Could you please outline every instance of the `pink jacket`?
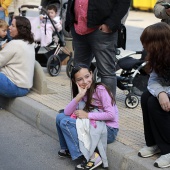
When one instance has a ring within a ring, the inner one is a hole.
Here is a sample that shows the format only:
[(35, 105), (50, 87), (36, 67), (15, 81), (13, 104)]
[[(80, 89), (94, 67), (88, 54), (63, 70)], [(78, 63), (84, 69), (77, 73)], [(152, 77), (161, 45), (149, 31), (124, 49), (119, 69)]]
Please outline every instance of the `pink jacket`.
[[(117, 128), (119, 127), (118, 120), (118, 109), (116, 105), (112, 105), (111, 103), (111, 99), (107, 91), (104, 86), (100, 85), (98, 85), (94, 94), (93, 95), (92, 104), (98, 108), (98, 112), (89, 112), (88, 117), (91, 120), (100, 120), (105, 121), (106, 125), (112, 127)], [(78, 104), (74, 98), (66, 107), (64, 110), (65, 115), (70, 115), (75, 112), (74, 111), (78, 109)], [(87, 97), (85, 95), (84, 98), (82, 99), (85, 103), (87, 101)]]

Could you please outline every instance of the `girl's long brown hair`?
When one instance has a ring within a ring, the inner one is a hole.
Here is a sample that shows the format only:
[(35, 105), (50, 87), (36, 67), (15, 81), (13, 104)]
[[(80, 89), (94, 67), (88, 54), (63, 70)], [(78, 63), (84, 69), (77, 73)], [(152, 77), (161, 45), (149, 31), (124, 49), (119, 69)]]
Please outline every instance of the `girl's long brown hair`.
[(149, 26), (145, 28), (140, 38), (142, 44), (144, 48), (147, 52), (146, 61), (148, 61), (148, 63), (146, 67), (146, 71), (149, 73), (150, 73), (154, 70), (158, 75), (158, 76), (162, 76), (167, 75), (167, 71), (170, 70), (170, 27), (168, 24), (161, 22)]
[[(96, 83), (93, 79), (93, 81), (90, 88), (87, 91), (87, 102), (86, 102), (84, 110), (86, 111), (90, 111), (93, 110), (94, 106), (91, 103), (93, 94), (95, 91), (97, 86), (99, 85), (103, 85), (105, 87), (111, 98), (111, 103), (112, 105), (115, 104), (115, 99), (109, 88), (104, 84), (100, 82), (98, 83)], [(72, 69), (71, 75), (72, 87), (73, 98), (76, 97), (77, 93), (78, 95), (78, 88), (75, 81), (75, 74), (80, 70), (83, 68), (89, 69), (88, 70), (90, 73), (91, 69), (87, 66), (84, 64), (79, 64), (75, 66)]]

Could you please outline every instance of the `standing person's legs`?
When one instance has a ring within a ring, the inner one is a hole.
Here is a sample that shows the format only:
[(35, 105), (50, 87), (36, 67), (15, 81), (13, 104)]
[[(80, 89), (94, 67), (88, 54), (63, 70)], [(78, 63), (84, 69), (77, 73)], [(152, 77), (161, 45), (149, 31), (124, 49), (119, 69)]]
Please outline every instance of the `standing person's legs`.
[(4, 11), (0, 10), (0, 19), (5, 20), (5, 12)]
[(90, 67), (91, 62), (93, 58), (92, 51), (90, 45), (88, 43), (87, 39), (88, 35), (80, 35), (76, 33), (74, 27), (72, 27), (71, 30), (72, 35), (73, 39), (73, 43), (74, 55), (74, 64), (82, 63), (85, 64)]
[(116, 70), (115, 66), (116, 54), (117, 36), (117, 32), (113, 33), (104, 33), (98, 29), (92, 33), (88, 36), (88, 42), (89, 42), (95, 57), (98, 70), (101, 77), (101, 82), (107, 85), (115, 97), (116, 93), (117, 80), (115, 72)]

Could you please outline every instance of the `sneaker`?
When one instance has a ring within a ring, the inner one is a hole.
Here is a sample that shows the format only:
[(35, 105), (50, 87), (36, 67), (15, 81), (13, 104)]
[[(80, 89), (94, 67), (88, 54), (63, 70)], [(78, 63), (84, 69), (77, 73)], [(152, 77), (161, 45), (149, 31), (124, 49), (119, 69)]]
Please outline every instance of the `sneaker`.
[(138, 156), (146, 158), (147, 157), (153, 156), (154, 155), (161, 152), (160, 151), (160, 150), (157, 145), (153, 145), (155, 146), (148, 147), (146, 146), (139, 150), (138, 155)]
[(154, 166), (159, 168), (163, 168), (170, 167), (170, 152), (169, 154), (163, 155), (158, 158), (154, 163)]
[(101, 158), (98, 153), (95, 152), (91, 158), (88, 162), (85, 160), (80, 164), (76, 166), (75, 170), (82, 170), (80, 169), (87, 170), (92, 170), (96, 168), (97, 167), (102, 164), (102, 162)]
[(62, 158), (66, 157), (65, 158), (67, 157), (68, 158), (72, 157), (71, 156), (68, 150), (61, 150), (58, 152), (58, 156)]

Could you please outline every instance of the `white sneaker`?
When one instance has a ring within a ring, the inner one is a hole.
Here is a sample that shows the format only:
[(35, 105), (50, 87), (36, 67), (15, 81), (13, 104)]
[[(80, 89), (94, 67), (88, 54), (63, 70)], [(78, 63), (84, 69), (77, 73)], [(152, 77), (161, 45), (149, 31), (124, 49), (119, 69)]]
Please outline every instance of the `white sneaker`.
[(156, 167), (163, 168), (170, 167), (170, 152), (169, 154), (163, 155), (158, 158), (154, 163), (155, 168)]
[(146, 146), (139, 150), (138, 155), (138, 156), (146, 158), (147, 157), (153, 156), (154, 155), (161, 152), (160, 151), (160, 150), (157, 145), (153, 145), (155, 146), (148, 147)]

